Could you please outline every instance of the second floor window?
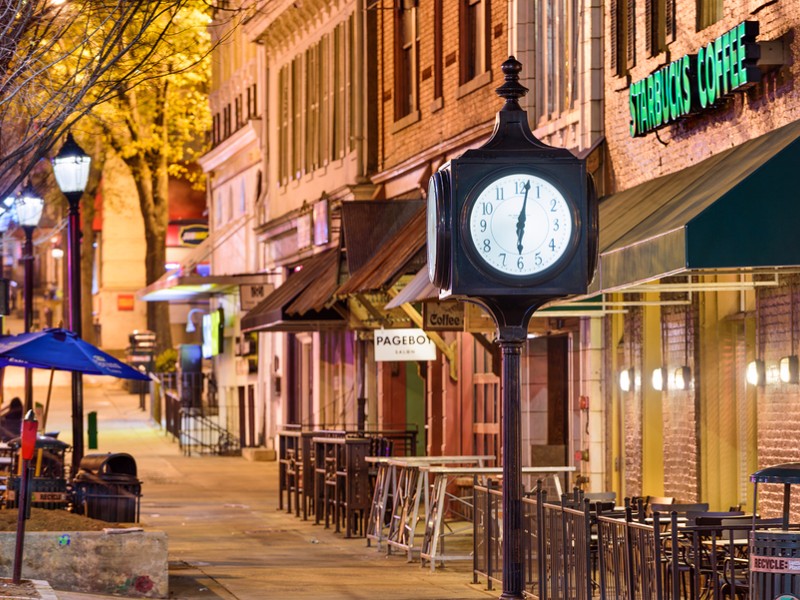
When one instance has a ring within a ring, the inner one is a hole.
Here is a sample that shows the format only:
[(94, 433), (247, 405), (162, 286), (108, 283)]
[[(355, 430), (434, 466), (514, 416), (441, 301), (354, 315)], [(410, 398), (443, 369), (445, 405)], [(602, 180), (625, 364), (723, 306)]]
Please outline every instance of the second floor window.
[(610, 38), (611, 46), (610, 57), (612, 74), (619, 76), (625, 75), (635, 64), (635, 0), (611, 0), (611, 19)]
[(646, 0), (646, 14), (647, 46), (649, 56), (655, 56), (666, 50), (668, 44), (675, 40), (675, 0)]
[(460, 14), (460, 85), (468, 82), (487, 71), (488, 59), (488, 0), (462, 0)]
[(398, 4), (395, 25), (395, 120), (402, 118), (417, 110), (418, 94), (418, 48), (419, 44), (418, 21), (418, 10), (413, 1), (409, 0), (402, 0)]
[(539, 123), (560, 117), (564, 113), (571, 110), (576, 106), (578, 98), (578, 83), (579, 5), (578, 0), (542, 0), (538, 5), (536, 16), (535, 43), (535, 75), (537, 82), (535, 89), (535, 121)]
[(723, 0), (697, 0), (697, 10), (698, 20), (697, 29), (700, 30), (705, 28), (713, 24), (722, 18), (723, 10)]

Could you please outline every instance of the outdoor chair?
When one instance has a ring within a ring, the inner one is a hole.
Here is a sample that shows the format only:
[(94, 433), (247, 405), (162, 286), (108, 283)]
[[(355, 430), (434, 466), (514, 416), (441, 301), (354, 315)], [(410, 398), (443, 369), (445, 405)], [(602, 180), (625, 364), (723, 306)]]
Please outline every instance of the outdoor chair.
[(674, 504), (674, 497), (670, 497), (648, 496), (645, 501), (644, 513), (648, 516), (652, 516), (653, 509), (653, 505), (670, 505)]

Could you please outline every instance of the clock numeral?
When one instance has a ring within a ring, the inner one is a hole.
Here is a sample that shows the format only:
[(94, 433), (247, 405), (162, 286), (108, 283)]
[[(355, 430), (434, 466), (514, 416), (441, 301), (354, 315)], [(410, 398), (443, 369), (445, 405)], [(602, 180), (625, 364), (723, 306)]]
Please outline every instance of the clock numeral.
[(493, 209), (493, 205), (489, 202), (483, 202), (482, 204), (481, 202), (482, 210), (482, 215), (486, 216), (492, 214)]
[(548, 245), (552, 251), (555, 251), (555, 243), (554, 238), (551, 238), (551, 240)]
[(557, 202), (555, 198), (554, 198), (552, 199), (551, 200), (551, 206), (550, 211), (552, 212), (556, 212), (557, 210)]
[(490, 252), (491, 250), (491, 244), (489, 239), (484, 239), (483, 244), (483, 251), (486, 252)]
[(541, 196), (541, 186), (537, 185), (535, 189), (536, 189), (536, 197), (538, 200)]
[(506, 253), (500, 253), (499, 256), (502, 260), (502, 266), (505, 266), (506, 262), (506, 257), (507, 257)]
[(560, 226), (559, 224), (559, 220), (557, 219), (554, 220), (553, 229), (554, 231), (558, 231)]
[(481, 232), (485, 232), (487, 228), (487, 221), (484, 219), (483, 218), (480, 222), (480, 224)]
[(522, 257), (519, 257), (517, 261), (517, 266), (520, 271), (522, 271), (524, 268), (524, 262)]
[(495, 187), (496, 193), (496, 200), (503, 200), (504, 198), (504, 188), (500, 187)]
[(541, 266), (543, 262), (543, 260), (540, 252), (536, 252), (534, 257), (534, 261), (536, 266)]

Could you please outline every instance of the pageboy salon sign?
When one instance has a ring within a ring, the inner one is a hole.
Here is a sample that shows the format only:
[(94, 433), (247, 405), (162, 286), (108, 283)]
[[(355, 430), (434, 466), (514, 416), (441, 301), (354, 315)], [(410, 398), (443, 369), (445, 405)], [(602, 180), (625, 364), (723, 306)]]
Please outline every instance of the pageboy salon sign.
[(374, 350), (376, 362), (389, 361), (425, 361), (436, 360), (436, 348), (434, 344), (422, 329), (383, 329), (374, 331)]

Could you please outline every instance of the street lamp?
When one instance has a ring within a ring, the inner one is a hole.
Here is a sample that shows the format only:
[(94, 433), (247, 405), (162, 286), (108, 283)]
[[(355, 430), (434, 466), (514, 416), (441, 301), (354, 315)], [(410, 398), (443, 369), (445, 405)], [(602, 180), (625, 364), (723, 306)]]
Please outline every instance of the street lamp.
[[(84, 152), (70, 133), (58, 154), (52, 160), (54, 173), (60, 189), (67, 199), (69, 204), (67, 235), (68, 239), (67, 258), (69, 313), (69, 328), (80, 337), (82, 336), (81, 317), (80, 218), (79, 214), (80, 202), (88, 180), (91, 157)], [(83, 456), (83, 398), (82, 377), (80, 373), (72, 372), (72, 408), (73, 450), (72, 473), (74, 476)]]
[[(27, 333), (31, 331), (33, 318), (33, 294), (34, 260), (32, 236), (34, 230), (38, 225), (43, 212), (44, 200), (36, 194), (32, 187), (28, 184), (16, 199), (14, 206), (16, 223), (24, 230), (25, 238), (22, 260), (24, 261), (24, 331)], [(25, 369), (25, 411), (31, 410), (33, 406), (32, 377), (32, 369)]]

